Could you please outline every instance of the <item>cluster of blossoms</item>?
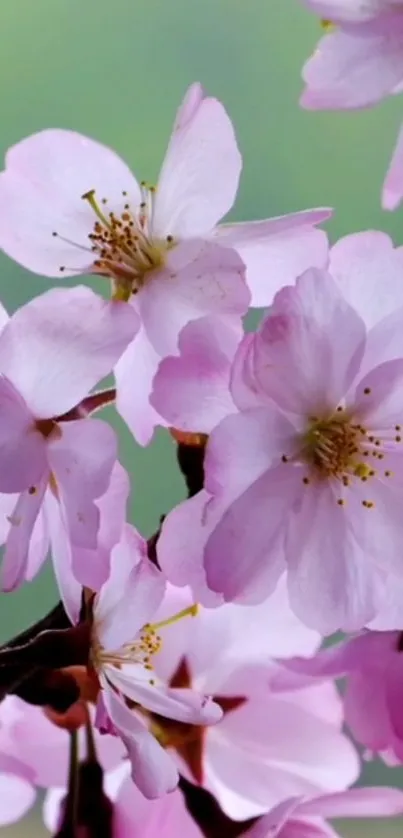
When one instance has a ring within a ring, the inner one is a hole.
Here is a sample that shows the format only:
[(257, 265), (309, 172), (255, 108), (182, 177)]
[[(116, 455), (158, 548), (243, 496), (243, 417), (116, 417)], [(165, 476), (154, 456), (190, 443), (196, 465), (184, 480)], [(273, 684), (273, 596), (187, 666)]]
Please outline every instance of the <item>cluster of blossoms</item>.
[[(31, 809), (38, 789), (46, 790), (43, 819), (58, 838), (99, 838), (231, 836), (325, 838), (335, 834), (326, 819), (403, 814), (403, 792), (393, 788), (358, 788), (362, 759), (380, 758), (389, 765), (403, 764), (403, 251), (382, 232), (357, 232), (331, 245), (320, 226), (332, 213), (327, 209), (304, 210), (283, 217), (236, 224), (219, 223), (235, 202), (242, 162), (233, 127), (223, 105), (194, 83), (179, 108), (157, 186), (139, 182), (115, 152), (72, 131), (44, 130), (10, 148), (0, 179), (0, 248), (29, 270), (59, 282), (9, 316), (0, 308), (0, 542), (4, 547), (0, 582), (5, 594), (32, 580), (50, 557), (62, 601), (48, 616), (0, 649), (0, 824), (12, 823)], [(307, 107), (356, 107), (370, 104), (403, 84), (403, 4), (392, 0), (305, 0), (305, 4), (334, 24), (305, 69)], [(93, 415), (113, 404), (139, 445), (147, 446), (157, 426), (171, 436), (188, 489), (188, 498), (166, 514), (148, 542), (126, 518), (130, 484), (112, 425)], [(384, 204), (394, 207), (403, 195), (403, 141), (385, 183)], [(255, 333), (244, 332), (244, 316), (253, 308), (262, 313)], [(97, 278), (98, 291), (63, 282), (84, 275)], [(355, 633), (323, 649), (322, 640), (336, 632)], [(347, 678), (343, 700), (334, 682)]]

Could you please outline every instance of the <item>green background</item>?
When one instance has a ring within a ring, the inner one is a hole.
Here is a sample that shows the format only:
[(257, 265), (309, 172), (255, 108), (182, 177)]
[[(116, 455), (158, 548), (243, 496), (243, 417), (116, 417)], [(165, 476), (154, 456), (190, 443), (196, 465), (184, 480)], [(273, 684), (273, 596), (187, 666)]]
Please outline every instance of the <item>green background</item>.
[[(309, 113), (298, 109), (301, 68), (321, 33), (318, 22), (296, 0), (47, 0), (2, 0), (0, 14), (1, 49), (0, 66), (1, 147), (3, 151), (22, 137), (46, 127), (69, 127), (112, 145), (132, 165), (139, 179), (155, 180), (164, 152), (174, 114), (188, 84), (199, 79), (207, 90), (223, 101), (233, 119), (244, 158), (244, 170), (238, 201), (231, 217), (238, 220), (266, 217), (314, 206), (333, 206), (336, 212), (328, 228), (333, 238), (355, 230), (378, 227), (391, 233), (397, 243), (403, 240), (403, 213), (385, 214), (380, 209), (380, 189), (401, 119), (401, 99), (390, 101), (371, 111), (346, 114)], [(183, 487), (175, 465), (175, 450), (165, 435), (159, 435), (149, 450), (139, 450), (120, 423), (115, 422), (121, 433), (121, 457), (133, 475), (132, 514), (136, 524), (147, 535), (155, 528), (159, 516), (183, 496)], [(55, 601), (55, 591), (49, 571), (14, 595), (1, 595), (0, 634), (3, 640), (36, 619)], [(9, 311), (49, 287), (49, 281), (28, 274), (5, 257), (0, 257), (0, 296)], [(382, 822), (341, 827), (344, 835), (398, 835), (398, 826)], [(30, 821), (2, 833), (6, 835), (43, 834), (38, 821)], [(397, 782), (398, 775), (372, 765), (366, 781)]]

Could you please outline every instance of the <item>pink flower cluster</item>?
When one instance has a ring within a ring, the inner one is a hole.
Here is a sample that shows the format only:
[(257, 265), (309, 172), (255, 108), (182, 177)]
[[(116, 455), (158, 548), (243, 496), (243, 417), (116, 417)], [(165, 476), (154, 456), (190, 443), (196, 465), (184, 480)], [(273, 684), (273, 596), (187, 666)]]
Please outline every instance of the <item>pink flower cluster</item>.
[[(328, 209), (307, 210), (282, 217), (235, 224), (221, 223), (236, 198), (242, 162), (231, 121), (221, 103), (193, 84), (178, 111), (157, 186), (138, 181), (114, 151), (71, 131), (46, 129), (11, 148), (0, 176), (0, 248), (28, 270), (59, 280), (57, 285), (10, 315), (0, 310), (0, 543), (4, 545), (0, 587), (6, 593), (33, 579), (48, 559), (52, 561), (66, 622), (0, 648), (0, 691), (12, 671), (0, 707), (0, 824), (12, 823), (31, 809), (39, 789), (45, 789), (44, 822), (58, 836), (198, 838), (209, 832), (192, 807), (193, 794), (203, 795), (198, 815), (209, 806), (252, 838), (335, 835), (326, 818), (391, 816), (403, 813), (403, 793), (393, 788), (357, 788), (362, 759), (379, 755), (390, 764), (403, 764), (403, 251), (381, 232), (355, 232), (331, 246), (319, 225), (331, 215)], [(310, 2), (305, 4), (337, 23), (306, 70), (305, 106), (351, 107), (369, 103), (400, 86), (400, 65), (396, 57), (388, 75), (383, 36), (399, 50), (401, 13), (396, 2)], [(156, 534), (147, 542), (126, 516), (130, 485), (112, 426), (94, 414), (113, 403), (139, 445), (147, 445), (158, 425), (178, 443), (178, 460), (189, 487), (189, 497), (166, 514)], [(359, 60), (372, 62), (372, 48), (386, 60), (382, 80), (365, 74)], [(65, 277), (95, 276), (100, 293), (83, 285), (60, 287)], [(357, 88), (339, 69), (357, 50)], [(340, 630), (355, 633), (329, 649), (320, 649), (322, 639)], [(246, 333), (243, 318), (253, 307), (262, 313), (257, 331)], [(333, 681), (348, 678), (343, 700)]]

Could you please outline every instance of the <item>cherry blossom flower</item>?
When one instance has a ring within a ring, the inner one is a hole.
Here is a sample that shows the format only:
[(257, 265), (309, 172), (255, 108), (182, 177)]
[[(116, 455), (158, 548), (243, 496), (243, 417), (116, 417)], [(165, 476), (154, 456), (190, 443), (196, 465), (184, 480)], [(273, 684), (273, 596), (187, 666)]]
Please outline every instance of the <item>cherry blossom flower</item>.
[[(287, 569), (291, 604), (300, 618), (325, 634), (339, 629), (356, 630), (375, 617), (381, 607), (387, 573), (402, 576), (399, 543), (402, 536), (400, 426), (403, 408), (400, 398), (403, 367), (401, 341), (401, 313), (394, 312), (394, 331), (388, 316), (366, 334), (365, 324), (343, 298), (329, 275), (314, 270), (302, 275), (295, 288), (286, 288), (276, 296), (273, 307), (257, 335), (247, 337), (233, 372), (232, 395), (242, 412), (226, 417), (210, 436), (206, 453), (204, 494), (183, 505), (164, 521), (160, 554), (169, 555), (178, 572), (172, 576), (162, 558), (164, 570), (175, 584), (201, 584), (203, 580), (200, 557), (203, 553), (208, 587), (232, 601), (260, 602), (270, 594), (283, 570)], [(191, 559), (183, 555), (189, 540)]]
[(98, 677), (102, 691), (99, 704), (98, 723), (102, 729), (115, 730), (126, 746), (131, 760), (133, 781), (147, 798), (158, 797), (176, 787), (178, 777), (175, 765), (148, 730), (140, 714), (133, 711), (138, 708), (189, 724), (213, 724), (221, 718), (221, 708), (207, 697), (188, 689), (167, 688), (153, 671), (154, 656), (159, 652), (163, 639), (158, 632), (184, 616), (194, 613), (194, 606), (164, 621), (152, 624), (148, 621), (155, 613), (164, 595), (165, 580), (162, 574), (147, 558), (146, 544), (132, 527), (126, 526), (121, 542), (113, 549), (110, 577), (94, 600), (91, 663)]
[(403, 793), (396, 788), (382, 787), (366, 787), (350, 789), (332, 794), (323, 795), (309, 799), (294, 797), (283, 801), (255, 824), (246, 834), (248, 838), (303, 838), (337, 838), (338, 834), (328, 825), (325, 819), (332, 818), (394, 817), (401, 814), (403, 810)]
[(304, 5), (335, 25), (321, 39), (315, 51), (304, 67), (303, 76), (306, 86), (300, 102), (306, 109), (348, 109), (365, 107), (376, 103), (387, 96), (400, 91), (403, 80), (403, 24), (401, 0), (370, 0), (364, 3), (359, 0), (303, 0)]
[[(401, 92), (403, 85), (403, 0), (319, 0), (302, 0), (305, 6), (323, 18), (327, 32), (320, 40), (313, 54), (304, 66), (303, 73), (305, 88), (301, 98), (301, 105), (307, 109), (324, 110), (354, 109), (371, 106), (390, 95)], [(400, 132), (391, 162), (383, 185), (382, 202), (384, 209), (395, 210), (403, 199), (403, 127)]]
[[(111, 279), (116, 298), (128, 300), (139, 313), (142, 327), (116, 368), (117, 408), (141, 444), (149, 442), (155, 425), (164, 423), (149, 403), (152, 379), (163, 356), (176, 354), (178, 333), (190, 320), (210, 314), (238, 317), (246, 312), (250, 298), (244, 279), (246, 261), (255, 305), (269, 304), (275, 291), (310, 265), (325, 265), (327, 256), (327, 236), (314, 226), (329, 217), (329, 210), (311, 210), (275, 219), (215, 228), (234, 203), (241, 167), (241, 159), (231, 122), (222, 105), (215, 98), (205, 97), (200, 84), (191, 85), (178, 112), (156, 188), (137, 181), (125, 163), (109, 148), (71, 131), (46, 130), (24, 140), (8, 151), (5, 170), (0, 176), (0, 200), (7, 210), (1, 223), (0, 246), (11, 256), (31, 270), (51, 277), (95, 273)], [(261, 270), (262, 258), (265, 263), (264, 277)]]
[[(274, 655), (292, 656), (298, 646), (307, 655), (316, 649), (320, 640), (319, 635), (301, 624), (290, 609), (284, 579), (269, 604), (247, 609), (241, 606), (227, 605), (217, 609), (201, 609), (197, 617), (189, 623), (187, 632), (179, 622), (170, 626), (168, 639), (155, 659), (155, 672), (171, 689), (192, 687), (199, 692), (210, 693), (223, 710), (223, 719), (211, 727), (169, 719), (162, 708), (149, 713), (149, 728), (176, 762), (180, 772), (193, 783), (200, 784), (215, 796), (224, 812), (235, 820), (242, 820), (262, 813), (291, 794), (310, 794), (343, 788), (356, 778), (358, 770), (357, 755), (342, 731), (342, 703), (331, 683), (312, 688), (271, 693), (269, 684), (280, 665), (274, 662)], [(191, 600), (189, 592), (170, 586), (157, 614), (162, 619), (179, 608), (184, 609)]]
[(379, 755), (389, 764), (403, 763), (403, 730), (401, 708), (401, 698), (403, 682), (403, 645), (401, 631), (367, 631), (354, 637), (349, 638), (330, 648), (321, 650), (312, 658), (296, 658), (286, 662), (285, 668), (274, 676), (272, 689), (300, 688), (304, 684), (336, 678), (345, 677), (344, 706), (345, 720), (356, 741), (366, 748), (368, 758)]
[(99, 380), (108, 374), (132, 336), (136, 319), (134, 313), (122, 303), (108, 303), (85, 287), (73, 289), (55, 289), (31, 301), (16, 312), (5, 325), (0, 335), (0, 483), (2, 516), (0, 538), (6, 542), (2, 579), (3, 589), (12, 590), (28, 576), (35, 575), (47, 551), (47, 538), (40, 513), (46, 495), (48, 507), (53, 507), (53, 513), (48, 515), (49, 527), (53, 523), (54, 541), (61, 528), (66, 551), (69, 542), (76, 551), (96, 550), (101, 511), (95, 502), (107, 491), (117, 454), (116, 437), (111, 427), (98, 419), (70, 419), (69, 414)]

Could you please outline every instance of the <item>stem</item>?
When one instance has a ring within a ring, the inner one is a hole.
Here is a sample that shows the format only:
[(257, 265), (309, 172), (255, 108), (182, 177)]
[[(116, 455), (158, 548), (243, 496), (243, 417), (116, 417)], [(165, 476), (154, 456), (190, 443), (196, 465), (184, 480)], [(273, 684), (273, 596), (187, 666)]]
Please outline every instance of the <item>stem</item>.
[(92, 726), (88, 710), (88, 706), (86, 706), (87, 713), (86, 728), (85, 726), (86, 736), (87, 760), (88, 762), (97, 763), (97, 756), (94, 735)]

